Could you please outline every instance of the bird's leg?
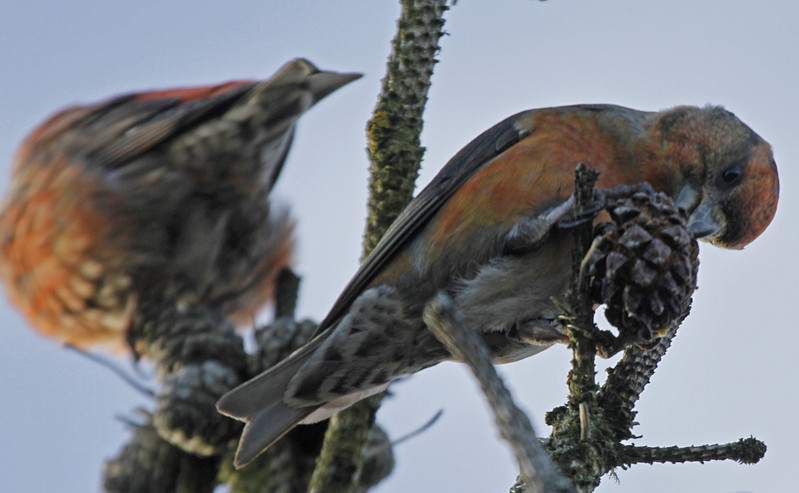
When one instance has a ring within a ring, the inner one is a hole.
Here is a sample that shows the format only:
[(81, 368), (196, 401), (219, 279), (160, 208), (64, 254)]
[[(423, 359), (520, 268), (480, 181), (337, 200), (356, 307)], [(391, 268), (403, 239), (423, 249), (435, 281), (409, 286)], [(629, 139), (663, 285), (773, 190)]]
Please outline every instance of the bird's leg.
[(561, 325), (556, 320), (542, 319), (535, 319), (519, 322), (515, 327), (511, 335), (515, 335), (521, 340), (528, 344), (547, 346), (556, 343), (568, 343), (568, 335), (561, 330)]
[(568, 306), (561, 303), (556, 299), (552, 297), (552, 301), (562, 313), (558, 317), (558, 321), (562, 327), (561, 331), (566, 335), (569, 329), (577, 329), (593, 342), (596, 348), (598, 355), (603, 358), (609, 358), (621, 351), (631, 344), (638, 342), (638, 340), (631, 340), (631, 336), (617, 336), (610, 331), (601, 329), (592, 323), (589, 328), (576, 323), (576, 317)]
[(631, 196), (636, 193), (645, 193), (651, 196), (655, 196), (655, 191), (649, 183), (645, 182), (641, 182), (633, 185), (620, 184), (608, 189), (594, 189), (594, 202), (580, 213), (569, 219), (562, 219), (556, 223), (559, 229), (571, 229), (592, 221), (601, 210), (609, 207), (610, 203), (614, 202), (621, 198)]
[(654, 195), (655, 191), (649, 183), (643, 182), (631, 185), (618, 185), (608, 189), (595, 189), (593, 203), (578, 214), (574, 214), (575, 199), (573, 195), (558, 205), (536, 216), (525, 218), (515, 224), (505, 236), (504, 253), (509, 254), (522, 254), (534, 250), (546, 240), (553, 228), (557, 228), (561, 230), (571, 229), (593, 221), (601, 210), (607, 207), (609, 203), (617, 200), (622, 197), (627, 197), (640, 192)]
[(647, 182), (642, 182), (631, 185), (620, 184), (608, 189), (595, 189), (595, 198), (601, 199), (603, 206), (607, 206), (609, 201), (615, 201), (621, 198), (629, 197), (637, 193), (644, 193), (650, 196), (655, 196), (656, 193), (652, 186)]
[(574, 196), (570, 196), (567, 200), (543, 213), (533, 217), (527, 217), (516, 223), (505, 236), (504, 243), (504, 252), (507, 254), (521, 254), (534, 250), (544, 242), (549, 235), (551, 231), (562, 219), (573, 211), (575, 200)]

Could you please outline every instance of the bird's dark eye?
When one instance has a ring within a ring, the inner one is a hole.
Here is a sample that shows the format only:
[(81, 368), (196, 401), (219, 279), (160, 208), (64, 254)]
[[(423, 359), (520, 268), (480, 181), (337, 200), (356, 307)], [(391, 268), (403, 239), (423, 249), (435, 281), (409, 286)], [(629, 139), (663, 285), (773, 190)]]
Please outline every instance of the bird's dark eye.
[(740, 180), (743, 175), (742, 169), (738, 166), (730, 166), (723, 171), (721, 175), (722, 182), (726, 185), (732, 185), (736, 183)]

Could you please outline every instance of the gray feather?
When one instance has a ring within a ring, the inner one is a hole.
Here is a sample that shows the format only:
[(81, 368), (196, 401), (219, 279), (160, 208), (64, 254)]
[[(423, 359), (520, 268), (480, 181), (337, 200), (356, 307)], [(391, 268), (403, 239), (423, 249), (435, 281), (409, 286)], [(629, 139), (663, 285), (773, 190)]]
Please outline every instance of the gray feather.
[(249, 462), (319, 407), (318, 406), (300, 407), (292, 407), (285, 404), (283, 398), (288, 383), (297, 371), (313, 353), (318, 344), (316, 340), (307, 345), (267, 371), (227, 393), (217, 403), (217, 410), (221, 413), (246, 423), (236, 455), (236, 467), (241, 467)]

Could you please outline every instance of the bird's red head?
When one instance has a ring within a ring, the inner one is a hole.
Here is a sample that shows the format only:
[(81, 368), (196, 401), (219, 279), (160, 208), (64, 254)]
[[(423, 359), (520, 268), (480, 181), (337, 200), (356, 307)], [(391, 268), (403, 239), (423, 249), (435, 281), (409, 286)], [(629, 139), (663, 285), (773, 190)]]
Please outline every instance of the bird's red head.
[(680, 168), (685, 184), (678, 197), (678, 204), (691, 211), (692, 231), (704, 240), (723, 248), (740, 249), (749, 244), (765, 230), (775, 215), (779, 193), (779, 180), (771, 146), (729, 111), (717, 106), (702, 107), (679, 107), (657, 114), (654, 129), (663, 139), (668, 159)]

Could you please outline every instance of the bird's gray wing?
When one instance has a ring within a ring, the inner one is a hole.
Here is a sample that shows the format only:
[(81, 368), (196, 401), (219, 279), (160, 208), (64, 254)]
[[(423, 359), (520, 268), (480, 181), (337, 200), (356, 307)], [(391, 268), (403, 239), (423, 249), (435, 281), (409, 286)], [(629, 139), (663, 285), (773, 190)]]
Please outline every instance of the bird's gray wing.
[[(294, 59), (286, 64), (268, 79), (260, 82), (239, 81), (204, 87), (159, 91), (121, 96), (99, 105), (84, 121), (84, 129), (92, 134), (91, 145), (82, 149), (90, 161), (109, 168), (119, 168), (157, 146), (166, 142), (174, 143), (182, 138), (186, 140), (185, 146), (189, 147), (204, 139), (214, 139), (213, 132), (218, 131), (218, 139), (226, 139), (224, 125), (204, 125), (208, 121), (228, 119), (230, 125), (252, 125), (264, 142), (259, 142), (261, 165), (271, 186), (278, 176), (291, 144), (295, 124), (300, 116), (317, 102), (344, 85), (361, 77), (361, 74), (321, 71), (305, 59)], [(241, 134), (256, 134), (244, 128)], [(230, 142), (235, 151), (236, 142)], [(214, 145), (214, 150), (224, 146)]]
[(451, 159), (438, 175), (408, 206), (393, 224), (338, 299), (310, 342), (273, 367), (224, 395), (217, 403), (217, 410), (246, 423), (237, 453), (236, 463), (239, 468), (248, 462), (317, 409), (318, 405), (303, 407), (288, 406), (284, 401), (284, 395), (290, 381), (326, 339), (354, 301), (377, 274), (475, 171), (524, 137), (526, 132), (516, 127), (517, 115), (502, 121), (479, 136)]
[(526, 112), (522, 112), (507, 118), (484, 132), (459, 151), (442, 169), (437, 175), (408, 205), (392, 224), (336, 301), (327, 316), (320, 324), (315, 335), (319, 336), (343, 316), (354, 301), (401, 249), (413, 239), (415, 235), (441, 208), (458, 189), (480, 168), (528, 135), (528, 131), (516, 124)]

